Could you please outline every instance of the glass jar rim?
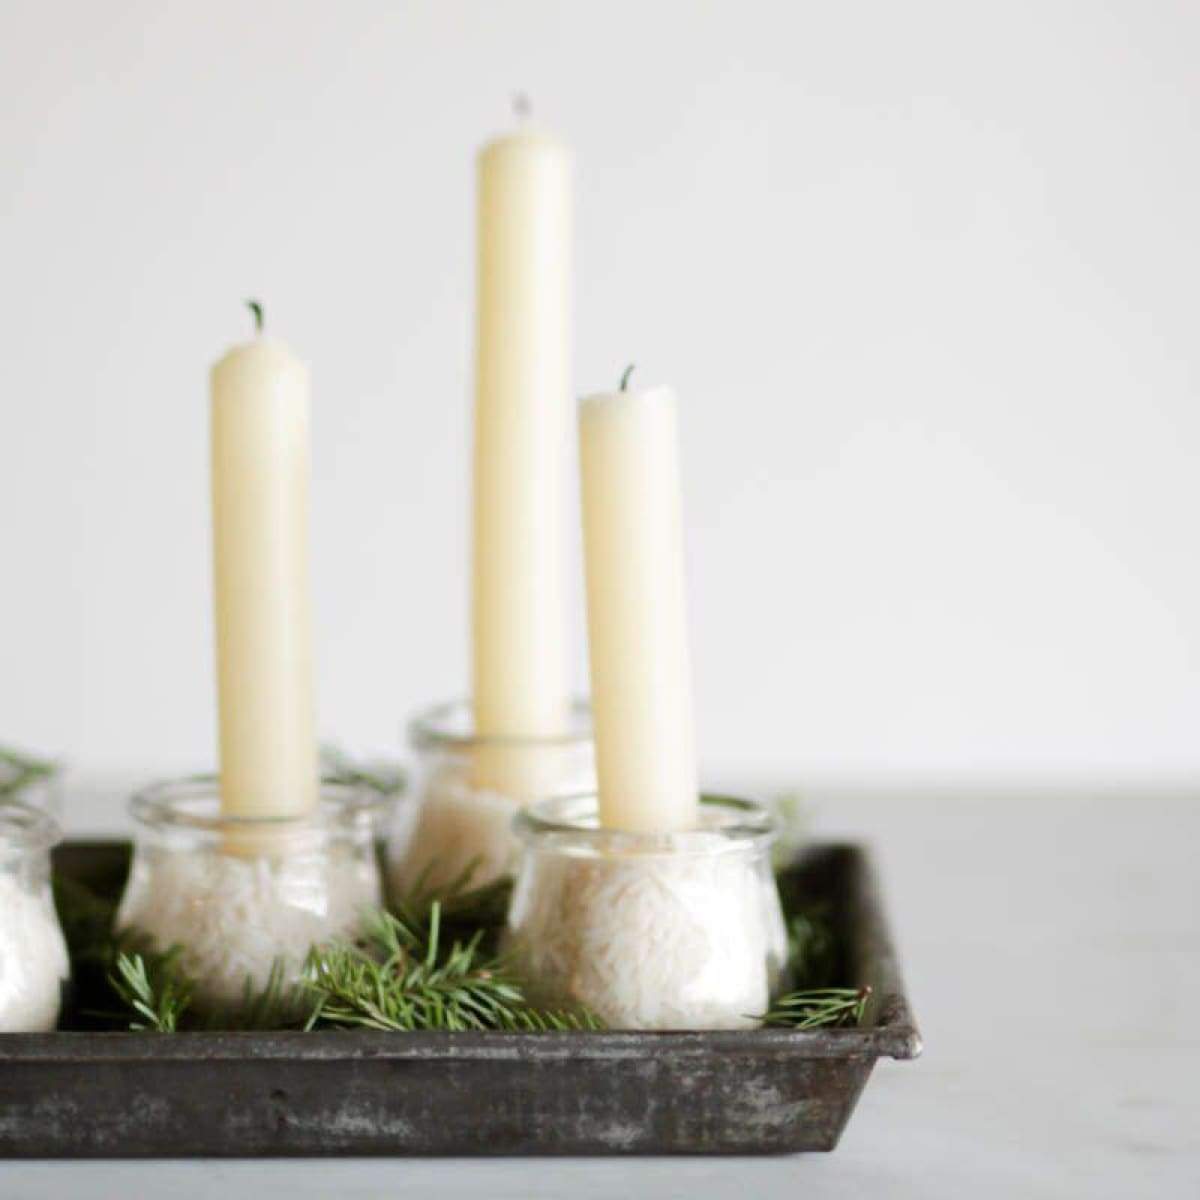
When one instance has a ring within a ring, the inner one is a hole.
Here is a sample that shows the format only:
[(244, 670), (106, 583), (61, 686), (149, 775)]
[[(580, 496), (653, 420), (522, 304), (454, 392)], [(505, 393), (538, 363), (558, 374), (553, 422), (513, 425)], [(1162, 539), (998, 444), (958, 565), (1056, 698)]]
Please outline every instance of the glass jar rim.
[(0, 800), (0, 858), (7, 858), (47, 851), (62, 839), (61, 829), (55, 818), (42, 809), (15, 798)]
[[(598, 795), (593, 792), (541, 800), (521, 810), (514, 820), (514, 831), (526, 844), (545, 837), (556, 837), (584, 851), (626, 851), (646, 853), (709, 855), (727, 851), (764, 850), (778, 837), (778, 820), (768, 806), (760, 802), (721, 794), (701, 793), (700, 798), (701, 823), (694, 829), (670, 832), (647, 832), (602, 828), (598, 823)], [(721, 835), (718, 843), (708, 836), (713, 834)]]
[(266, 816), (223, 814), (220, 810), (219, 774), (201, 773), (179, 779), (158, 782), (142, 788), (131, 797), (129, 804), (130, 813), (139, 824), (154, 827), (186, 828), (206, 831), (303, 829), (311, 824), (318, 813), (341, 824), (362, 824), (381, 820), (391, 809), (395, 798), (368, 786), (327, 779), (320, 780), (318, 805), (315, 812)]
[(460, 699), (436, 704), (415, 714), (409, 721), (407, 727), (408, 740), (413, 749), (422, 751), (439, 750), (464, 751), (485, 748), (516, 750), (537, 747), (566, 747), (588, 745), (592, 740), (591, 704), (585, 699), (571, 699), (568, 712), (569, 727), (564, 733), (541, 736), (499, 735), (480, 735), (475, 730), (473, 702), (469, 699)]

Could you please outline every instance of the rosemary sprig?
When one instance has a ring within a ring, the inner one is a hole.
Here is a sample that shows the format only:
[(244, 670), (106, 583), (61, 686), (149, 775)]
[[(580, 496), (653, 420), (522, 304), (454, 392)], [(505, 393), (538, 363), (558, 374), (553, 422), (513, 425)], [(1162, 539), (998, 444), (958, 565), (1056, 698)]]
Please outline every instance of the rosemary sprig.
[(869, 985), (859, 988), (828, 987), (790, 993), (778, 999), (761, 1019), (764, 1026), (785, 1027), (800, 1030), (809, 1030), (817, 1028), (856, 1025), (861, 1022), (871, 991)]
[(28, 787), (38, 781), (52, 777), (58, 770), (58, 765), (52, 761), (38, 758), (11, 748), (0, 746), (0, 799), (13, 799)]

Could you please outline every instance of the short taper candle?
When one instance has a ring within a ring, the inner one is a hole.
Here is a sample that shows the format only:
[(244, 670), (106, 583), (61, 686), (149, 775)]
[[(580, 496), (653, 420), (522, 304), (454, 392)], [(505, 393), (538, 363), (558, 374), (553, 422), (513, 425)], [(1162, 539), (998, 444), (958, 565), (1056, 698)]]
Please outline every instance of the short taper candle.
[(211, 429), (214, 581), (222, 811), (228, 816), (261, 817), (303, 815), (316, 805), (318, 774), (313, 695), (308, 537), (309, 441), (309, 371), (282, 342), (261, 337), (229, 351), (211, 370)]
[(695, 826), (698, 801), (686, 611), (676, 400), (670, 389), (659, 387), (641, 391), (626, 390), (587, 397), (580, 405), (580, 440), (590, 668), (601, 824), (606, 828), (645, 832), (681, 830)]

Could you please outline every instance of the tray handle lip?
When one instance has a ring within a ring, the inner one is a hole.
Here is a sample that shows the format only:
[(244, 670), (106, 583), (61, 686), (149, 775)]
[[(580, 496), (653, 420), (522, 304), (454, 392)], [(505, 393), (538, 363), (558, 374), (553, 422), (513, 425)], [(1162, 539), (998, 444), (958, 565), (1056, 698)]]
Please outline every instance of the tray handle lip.
[(880, 1024), (871, 1032), (880, 1055), (903, 1061), (912, 1060), (921, 1056), (924, 1047), (920, 1031), (910, 1010), (906, 997), (902, 994), (891, 994), (885, 998)]
[(872, 849), (867, 843), (843, 843), (840, 847), (848, 855), (851, 866), (851, 899), (859, 920), (855, 924), (854, 955), (860, 962), (865, 959), (874, 964), (876, 997), (867, 1011), (874, 1011), (875, 1021), (861, 1031), (870, 1034), (880, 1054), (898, 1060), (910, 1060), (919, 1057), (923, 1050), (923, 1041), (909, 1002), (896, 944), (883, 904), (880, 877)]

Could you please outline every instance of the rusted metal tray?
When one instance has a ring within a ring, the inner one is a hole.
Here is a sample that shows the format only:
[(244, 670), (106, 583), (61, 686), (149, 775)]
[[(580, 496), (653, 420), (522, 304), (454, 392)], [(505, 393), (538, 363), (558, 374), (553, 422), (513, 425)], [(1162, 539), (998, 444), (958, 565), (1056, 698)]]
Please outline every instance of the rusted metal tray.
[[(827, 901), (836, 918), (842, 951), (841, 981), (874, 989), (861, 1028), (810, 1032), (610, 1033), (515, 1034), (330, 1032), (140, 1034), (69, 1032), (0, 1035), (0, 1155), (48, 1157), (403, 1155), (763, 1154), (834, 1148), (878, 1057), (914, 1058), (921, 1049), (867, 853), (857, 844), (814, 844), (780, 877), (786, 905)], [(119, 890), (129, 861), (127, 844), (67, 843), (56, 851), (56, 869), (97, 889)]]

